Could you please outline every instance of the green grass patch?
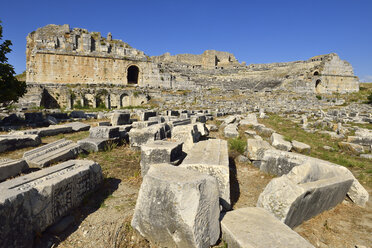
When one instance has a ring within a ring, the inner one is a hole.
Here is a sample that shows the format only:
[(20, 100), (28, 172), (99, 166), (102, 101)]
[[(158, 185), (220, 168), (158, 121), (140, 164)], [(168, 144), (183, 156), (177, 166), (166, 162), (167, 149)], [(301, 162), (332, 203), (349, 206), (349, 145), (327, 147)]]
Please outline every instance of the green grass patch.
[(247, 143), (246, 139), (240, 136), (236, 138), (232, 138), (228, 139), (229, 149), (232, 153), (244, 154), (245, 149), (247, 145)]

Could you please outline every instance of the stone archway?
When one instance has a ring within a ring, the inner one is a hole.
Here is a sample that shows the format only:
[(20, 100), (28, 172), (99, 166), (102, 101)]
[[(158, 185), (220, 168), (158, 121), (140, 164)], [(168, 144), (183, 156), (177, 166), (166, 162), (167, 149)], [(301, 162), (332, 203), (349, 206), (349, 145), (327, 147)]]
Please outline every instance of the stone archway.
[(128, 67), (127, 72), (127, 83), (130, 84), (138, 84), (139, 74), (139, 69), (136, 65), (132, 65)]

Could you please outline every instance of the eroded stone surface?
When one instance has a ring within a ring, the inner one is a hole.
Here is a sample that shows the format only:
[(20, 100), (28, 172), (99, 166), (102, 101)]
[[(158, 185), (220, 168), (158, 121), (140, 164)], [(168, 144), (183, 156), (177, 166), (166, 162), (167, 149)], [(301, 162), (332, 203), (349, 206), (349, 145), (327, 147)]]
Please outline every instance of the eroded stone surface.
[(47, 227), (60, 219), (72, 209), (80, 204), (86, 194), (94, 190), (103, 179), (101, 168), (98, 164), (92, 161), (84, 160), (72, 160), (20, 177), (4, 182), (0, 184), (0, 216), (1, 221), (0, 236), (0, 242), (2, 247), (31, 247), (35, 235), (44, 231)]
[(133, 218), (131, 224), (141, 235), (155, 244), (164, 247), (186, 247), (209, 247), (215, 244), (218, 239), (220, 234), (218, 192), (216, 179), (210, 176), (182, 168), (176, 167), (166, 164), (152, 166), (144, 178), (140, 190), (137, 201)]

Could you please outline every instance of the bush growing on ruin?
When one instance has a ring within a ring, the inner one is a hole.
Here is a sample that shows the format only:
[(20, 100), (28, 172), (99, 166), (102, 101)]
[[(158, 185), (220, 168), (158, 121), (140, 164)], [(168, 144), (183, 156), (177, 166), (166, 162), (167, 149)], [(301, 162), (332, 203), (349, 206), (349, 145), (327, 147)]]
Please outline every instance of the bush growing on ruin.
[[(15, 102), (22, 96), (26, 93), (26, 82), (18, 81), (15, 75), (14, 67), (7, 63), (9, 59), (5, 55), (11, 51), (10, 47), (12, 44), (10, 40), (6, 40), (0, 44), (0, 104), (7, 106), (13, 102)], [(0, 23), (0, 40), (2, 40), (2, 31), (1, 20)]]
[(367, 98), (369, 104), (372, 104), (372, 92)]

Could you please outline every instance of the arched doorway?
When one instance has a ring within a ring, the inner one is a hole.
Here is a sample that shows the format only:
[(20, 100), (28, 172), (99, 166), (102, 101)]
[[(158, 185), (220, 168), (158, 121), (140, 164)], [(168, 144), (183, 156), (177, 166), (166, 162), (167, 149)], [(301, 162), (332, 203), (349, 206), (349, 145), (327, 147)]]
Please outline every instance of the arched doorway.
[(322, 84), (321, 86), (322, 81), (320, 79), (319, 78), (317, 81), (316, 79), (315, 88), (316, 93), (321, 93)]
[(127, 75), (127, 83), (130, 84), (138, 84), (139, 68), (137, 66), (133, 65), (129, 67), (128, 66)]
[(319, 74), (318, 70), (317, 72), (316, 70), (313, 75), (316, 76), (320, 75)]

